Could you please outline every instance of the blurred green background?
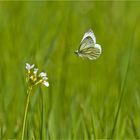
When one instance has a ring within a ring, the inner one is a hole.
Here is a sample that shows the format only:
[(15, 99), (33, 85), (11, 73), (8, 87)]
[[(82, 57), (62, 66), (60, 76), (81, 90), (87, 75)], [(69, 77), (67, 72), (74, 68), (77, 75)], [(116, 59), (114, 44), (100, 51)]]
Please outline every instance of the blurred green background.
[[(0, 139), (12, 138), (16, 139), (21, 138), (21, 132), (26, 98), (25, 63), (34, 63), (41, 70), (47, 72), (50, 85), (49, 89), (43, 86), (34, 88), (30, 102), (26, 127), (25, 138), (52, 139), (79, 139), (114, 138), (127, 138), (132, 139), (140, 138), (140, 61), (140, 2), (124, 1), (97, 1), (67, 2), (63, 1), (55, 2), (39, 1), (8, 2), (1, 1), (0, 4)], [(73, 52), (78, 48), (83, 35), (90, 27), (96, 35), (97, 43), (102, 45), (102, 55), (95, 61), (79, 58)]]

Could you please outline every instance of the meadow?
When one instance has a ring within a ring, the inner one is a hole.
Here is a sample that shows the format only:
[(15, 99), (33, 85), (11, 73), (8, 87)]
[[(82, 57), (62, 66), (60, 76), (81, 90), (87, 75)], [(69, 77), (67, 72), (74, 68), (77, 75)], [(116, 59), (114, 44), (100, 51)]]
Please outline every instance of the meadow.
[[(27, 139), (114, 139), (140, 139), (140, 23), (140, 1), (118, 1), (114, 0), (112, 1), (23, 1), (0, 1), (0, 139), (20, 139), (22, 131), (23, 119), (27, 95), (26, 73), (25, 66), (26, 63), (35, 64), (39, 69), (47, 73), (50, 86), (48, 87), (41, 85), (34, 87), (31, 95), (26, 124), (24, 138)], [(102, 47), (102, 55), (96, 60), (92, 61), (87, 59), (82, 59), (73, 53), (79, 46), (84, 33), (91, 28), (94, 31), (97, 41)]]

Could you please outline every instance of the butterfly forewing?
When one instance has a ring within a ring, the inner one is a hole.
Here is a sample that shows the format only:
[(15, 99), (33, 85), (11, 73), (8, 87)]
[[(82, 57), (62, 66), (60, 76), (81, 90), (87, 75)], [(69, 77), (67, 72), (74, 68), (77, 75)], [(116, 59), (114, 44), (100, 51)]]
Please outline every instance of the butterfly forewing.
[(94, 45), (93, 39), (89, 36), (85, 38), (80, 44), (79, 50), (81, 51), (82, 50), (86, 48), (88, 48), (92, 46), (90, 45)]
[(92, 30), (90, 28), (84, 35), (81, 41), (82, 42), (85, 38), (90, 37), (93, 41), (94, 44), (96, 44), (96, 38)]

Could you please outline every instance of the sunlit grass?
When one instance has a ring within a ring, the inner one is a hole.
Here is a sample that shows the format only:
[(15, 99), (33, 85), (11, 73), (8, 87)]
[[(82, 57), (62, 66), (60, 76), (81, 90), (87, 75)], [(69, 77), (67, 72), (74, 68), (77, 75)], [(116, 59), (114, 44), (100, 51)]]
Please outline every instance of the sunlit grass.
[[(43, 87), (33, 89), (32, 99), (29, 106), (28, 115), (25, 132), (25, 138), (40, 139), (71, 139), (120, 138), (140, 138), (139, 132), (140, 130), (140, 103), (140, 90), (139, 86), (140, 80), (140, 76), (139, 72), (140, 64), (139, 48), (140, 43), (139, 36), (140, 33), (139, 18), (140, 13), (139, 8), (140, 2), (129, 2), (125, 1), (121, 2), (114, 1), (106, 2), (63, 2), (30, 2), (0, 2), (0, 49), (1, 53), (0, 68), (0, 139), (8, 139), (12, 138), (16, 139), (21, 138), (23, 117), (23, 112), (26, 100), (25, 62), (34, 63), (49, 75), (49, 80), (50, 86), (47, 90)], [(76, 56), (74, 52), (78, 47), (83, 35), (90, 27), (95, 33), (97, 38), (97, 42), (101, 44), (103, 52), (100, 58), (95, 61), (84, 60)]]

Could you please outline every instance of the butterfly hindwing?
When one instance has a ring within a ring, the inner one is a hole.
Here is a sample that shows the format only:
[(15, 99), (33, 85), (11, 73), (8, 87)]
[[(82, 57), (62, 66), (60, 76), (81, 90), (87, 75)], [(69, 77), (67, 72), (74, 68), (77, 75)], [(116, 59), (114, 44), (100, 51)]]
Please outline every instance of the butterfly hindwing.
[(98, 48), (92, 47), (88, 47), (90, 48), (86, 48), (80, 51), (81, 55), (86, 58), (89, 58), (91, 60), (97, 59), (100, 55), (101, 54), (101, 50)]

